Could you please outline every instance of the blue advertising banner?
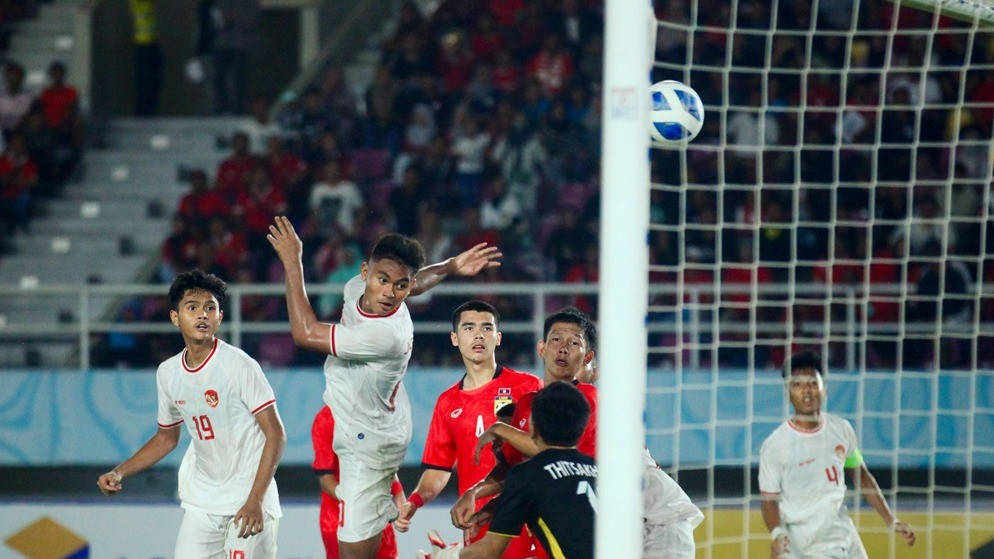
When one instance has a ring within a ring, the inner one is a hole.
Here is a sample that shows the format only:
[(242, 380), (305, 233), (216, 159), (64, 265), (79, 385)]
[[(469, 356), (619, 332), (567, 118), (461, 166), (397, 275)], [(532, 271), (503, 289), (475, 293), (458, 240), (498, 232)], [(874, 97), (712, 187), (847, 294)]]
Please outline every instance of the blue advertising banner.
[[(72, 371), (5, 371), (0, 374), (0, 465), (19, 466), (73, 464), (111, 464), (123, 460), (142, 445), (156, 430), (156, 391), (154, 370), (105, 370), (83, 373)], [(960, 468), (994, 468), (994, 373), (871, 373), (862, 375), (832, 372), (828, 381), (828, 410), (852, 421), (868, 464), (880, 466)], [(789, 406), (778, 374), (751, 375), (741, 370), (685, 372), (650, 370), (646, 410), (647, 444), (659, 463), (679, 467), (756, 464), (762, 440), (789, 415)], [(312, 459), (310, 428), (313, 417), (323, 404), (324, 378), (320, 369), (283, 369), (266, 371), (278, 399), (278, 409), (286, 427), (288, 442), (283, 464), (308, 465)], [(414, 434), (405, 464), (418, 465), (436, 396), (461, 378), (461, 369), (411, 368), (405, 380), (413, 410)], [(178, 465), (182, 452), (173, 452), (163, 463)]]

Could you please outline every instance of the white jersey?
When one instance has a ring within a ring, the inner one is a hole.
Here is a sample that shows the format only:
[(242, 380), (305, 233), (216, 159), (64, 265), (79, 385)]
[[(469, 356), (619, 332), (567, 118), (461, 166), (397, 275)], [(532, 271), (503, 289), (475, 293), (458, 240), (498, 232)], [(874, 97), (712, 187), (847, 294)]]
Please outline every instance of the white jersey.
[[(184, 508), (216, 515), (234, 515), (243, 506), (255, 479), (265, 441), (265, 437), (255, 418), (255, 414), (275, 404), (275, 396), (258, 363), (243, 351), (215, 338), (215, 346), (204, 362), (195, 368), (187, 367), (185, 360), (186, 350), (162, 363), (157, 370), (158, 404), (158, 423), (161, 428), (173, 428), (184, 422), (192, 439), (180, 466), (178, 491)], [(281, 516), (277, 487), (274, 479), (265, 492), (262, 509), (276, 519)]]
[(690, 521), (691, 526), (695, 527), (703, 521), (704, 515), (677, 483), (657, 465), (648, 450), (644, 448), (643, 457), (643, 485), (644, 519), (646, 525), (667, 525), (686, 520)]
[(704, 520), (704, 515), (676, 482), (657, 465), (647, 449), (644, 449), (643, 460), (643, 559), (693, 559), (697, 553), (692, 531)]
[(330, 354), (325, 363), (326, 388), (324, 398), (335, 418), (334, 445), (336, 452), (351, 452), (372, 469), (393, 469), (400, 466), (412, 435), (411, 408), (402, 380), (407, 370), (413, 344), (413, 326), (407, 306), (403, 302), (388, 316), (371, 315), (361, 310), (359, 302), (366, 285), (358, 276), (346, 283), (344, 291), (344, 306), (341, 322), (332, 326), (330, 333)]
[(812, 431), (801, 430), (790, 421), (784, 422), (764, 441), (760, 453), (759, 488), (764, 495), (779, 495), (779, 508), (782, 522), (789, 531), (793, 525), (824, 526), (837, 523), (852, 525), (848, 519), (845, 503), (846, 483), (844, 469), (847, 458), (859, 456), (856, 435), (850, 423), (844, 419), (827, 413), (822, 413), (822, 423)]

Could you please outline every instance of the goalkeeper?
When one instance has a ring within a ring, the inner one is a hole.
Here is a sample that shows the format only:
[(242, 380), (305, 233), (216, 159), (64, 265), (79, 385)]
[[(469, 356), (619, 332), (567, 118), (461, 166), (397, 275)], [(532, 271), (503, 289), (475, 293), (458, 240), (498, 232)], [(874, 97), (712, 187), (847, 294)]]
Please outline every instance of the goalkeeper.
[(803, 351), (790, 356), (782, 370), (794, 415), (780, 426), (764, 441), (760, 454), (759, 486), (762, 495), (761, 508), (764, 521), (771, 532), (771, 558), (836, 557), (850, 559), (866, 559), (867, 555), (845, 505), (846, 482), (841, 475), (843, 469), (861, 490), (863, 496), (889, 526), (902, 536), (910, 547), (915, 541), (915, 534), (909, 525), (900, 521), (890, 509), (878, 485), (862, 460), (854, 430), (848, 421), (823, 411), (826, 394), (821, 356), (813, 351)]

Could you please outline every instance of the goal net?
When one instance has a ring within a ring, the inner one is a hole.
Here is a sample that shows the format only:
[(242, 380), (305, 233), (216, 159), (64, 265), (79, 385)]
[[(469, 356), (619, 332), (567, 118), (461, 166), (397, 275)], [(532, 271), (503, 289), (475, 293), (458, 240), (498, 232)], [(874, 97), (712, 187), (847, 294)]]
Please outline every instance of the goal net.
[(787, 355), (801, 348), (820, 350), (829, 371), (827, 409), (853, 423), (866, 461), (892, 507), (918, 530), (918, 544), (909, 551), (855, 493), (847, 503), (871, 557), (966, 557), (994, 538), (994, 377), (994, 296), (991, 291), (991, 144), (994, 113), (994, 30), (983, 2), (955, 13), (929, 8), (937, 2), (737, 0), (656, 0), (657, 36), (651, 80), (675, 79), (693, 86), (704, 100), (707, 118), (701, 134), (686, 149), (652, 149), (650, 174), (647, 446), (707, 514), (697, 531), (698, 557), (764, 557), (769, 555), (769, 534), (759, 515), (757, 472), (760, 445), (790, 411), (778, 369)]

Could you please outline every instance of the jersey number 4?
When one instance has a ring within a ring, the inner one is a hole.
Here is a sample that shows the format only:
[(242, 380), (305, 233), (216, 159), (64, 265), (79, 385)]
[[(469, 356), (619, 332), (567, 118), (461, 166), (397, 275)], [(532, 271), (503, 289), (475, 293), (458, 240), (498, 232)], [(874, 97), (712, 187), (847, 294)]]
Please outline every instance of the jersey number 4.
[(829, 482), (836, 485), (840, 484), (838, 468), (834, 465), (829, 468), (826, 468), (825, 471)]
[(581, 495), (585, 494), (592, 509), (597, 513), (598, 507), (598, 499), (593, 487), (588, 481), (580, 481), (577, 486), (576, 495)]
[(200, 440), (211, 440), (215, 438), (214, 431), (210, 420), (207, 415), (194, 416), (194, 423), (198, 436)]

